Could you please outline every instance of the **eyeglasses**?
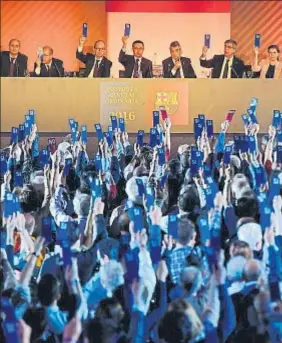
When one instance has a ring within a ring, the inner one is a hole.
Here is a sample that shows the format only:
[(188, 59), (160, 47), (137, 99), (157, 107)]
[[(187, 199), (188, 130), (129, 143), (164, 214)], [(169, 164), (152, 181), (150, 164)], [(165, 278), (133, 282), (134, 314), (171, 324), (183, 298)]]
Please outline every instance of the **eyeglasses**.
[(234, 47), (230, 45), (225, 45), (225, 48), (230, 49), (234, 49)]
[(94, 47), (95, 51), (96, 50), (102, 51), (106, 49), (104, 48), (98, 48)]

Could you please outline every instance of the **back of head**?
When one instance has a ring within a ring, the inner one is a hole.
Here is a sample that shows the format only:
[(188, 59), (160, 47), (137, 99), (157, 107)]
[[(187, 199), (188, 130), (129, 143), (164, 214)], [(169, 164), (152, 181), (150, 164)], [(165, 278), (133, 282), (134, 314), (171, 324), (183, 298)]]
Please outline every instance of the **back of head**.
[(247, 261), (244, 267), (244, 277), (246, 281), (258, 281), (259, 278), (262, 274), (262, 266), (260, 261), (255, 259), (253, 259), (248, 261)]
[(186, 296), (191, 296), (196, 294), (200, 288), (203, 280), (202, 279), (202, 275), (200, 269), (192, 266), (188, 266), (190, 267), (185, 267), (182, 271), (180, 275), (180, 284), (186, 293), (187, 292)]
[(43, 306), (49, 306), (58, 298), (60, 289), (60, 285), (59, 282), (53, 275), (49, 274), (45, 274), (41, 279), (38, 285), (38, 298), (40, 302)]
[(23, 211), (23, 213), (27, 213), (34, 212), (38, 209), (39, 205), (39, 201), (36, 190), (32, 185), (26, 184), (25, 184), (23, 188), (16, 191), (17, 195), (18, 194), (20, 202), (21, 207)]
[(251, 223), (247, 223), (240, 226), (237, 233), (238, 239), (242, 241), (247, 243), (253, 251), (257, 251), (261, 250), (262, 236), (262, 231), (261, 226), (257, 224), (252, 222)]
[(113, 298), (108, 298), (101, 300), (97, 309), (95, 313), (96, 318), (101, 320), (102, 321), (107, 321), (109, 324), (109, 319), (114, 326), (117, 330), (119, 328), (124, 317), (124, 312), (122, 307), (118, 300), (112, 297)]
[(243, 197), (239, 199), (236, 201), (235, 212), (237, 216), (239, 219), (245, 217), (255, 218), (258, 216), (259, 210), (259, 206), (258, 201), (256, 198), (248, 197)]
[(178, 236), (177, 240), (181, 245), (186, 246), (191, 240), (195, 238), (195, 227), (193, 223), (185, 216), (183, 216), (178, 219)]
[(240, 256), (244, 257), (247, 260), (253, 258), (253, 254), (252, 250), (249, 245), (249, 244), (243, 241), (239, 240), (232, 242), (232, 243), (230, 247), (230, 255), (231, 257)]
[(178, 201), (179, 209), (184, 212), (188, 213), (197, 212), (200, 206), (200, 201), (198, 193), (196, 187), (193, 185), (189, 185), (182, 189), (181, 189)]
[(173, 301), (169, 306), (164, 316), (161, 321), (158, 329), (159, 337), (167, 343), (180, 343), (187, 342), (200, 336), (201, 336), (203, 330), (203, 326), (201, 321), (195, 311), (193, 307), (187, 302), (181, 299)]

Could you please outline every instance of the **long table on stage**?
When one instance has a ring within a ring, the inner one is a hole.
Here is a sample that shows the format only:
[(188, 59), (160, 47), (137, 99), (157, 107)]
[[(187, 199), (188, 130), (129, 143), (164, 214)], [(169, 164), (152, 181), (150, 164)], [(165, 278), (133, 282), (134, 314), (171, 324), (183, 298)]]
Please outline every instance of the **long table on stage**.
[(201, 113), (214, 120), (215, 131), (219, 131), (220, 125), (229, 109), (237, 110), (229, 132), (243, 132), (241, 114), (245, 113), (252, 96), (259, 99), (257, 114), (261, 128), (261, 132), (267, 132), (267, 128), (271, 121), (273, 109), (282, 109), (282, 80), (238, 79), (227, 80), (211, 79), (112, 79), (66, 78), (1, 78), (1, 132), (9, 132), (12, 126), (17, 126), (24, 121), (24, 115), (31, 109), (36, 110), (36, 121), (40, 132), (49, 132), (60, 133), (69, 131), (68, 118), (75, 118), (81, 124), (87, 124), (89, 132), (94, 131), (93, 123), (100, 123), (104, 126), (110, 125), (110, 115), (116, 115), (125, 117), (127, 132), (135, 132), (141, 128), (148, 132), (152, 124), (152, 111), (162, 105), (166, 107), (173, 124), (172, 132), (185, 133), (193, 132), (193, 118)]

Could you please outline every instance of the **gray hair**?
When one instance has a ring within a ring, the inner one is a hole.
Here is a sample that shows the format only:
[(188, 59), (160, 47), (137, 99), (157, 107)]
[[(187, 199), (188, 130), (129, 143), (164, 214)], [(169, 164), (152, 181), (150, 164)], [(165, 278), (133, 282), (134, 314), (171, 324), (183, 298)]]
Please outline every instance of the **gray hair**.
[(184, 267), (180, 275), (180, 283), (182, 287), (183, 288), (187, 291), (190, 296), (197, 292), (200, 288), (203, 281), (201, 271), (197, 268), (193, 266)]
[(255, 259), (248, 260), (244, 267), (244, 274), (246, 281), (257, 281), (262, 274), (262, 265), (260, 261)]
[(148, 177), (145, 176), (141, 177), (137, 177), (133, 176), (127, 181), (126, 186), (126, 192), (129, 200), (130, 200), (136, 203), (142, 204), (143, 200), (142, 196), (139, 196), (138, 187), (136, 181), (137, 179), (141, 179), (143, 182), (145, 189), (148, 181)]
[(112, 294), (116, 288), (124, 284), (124, 272), (121, 263), (118, 262), (114, 260), (111, 260), (106, 263), (100, 266), (100, 275), (102, 283), (105, 289), (107, 290), (108, 296), (112, 296)]
[(261, 243), (262, 239), (262, 230), (260, 225), (256, 223), (250, 222), (252, 223), (246, 223), (239, 227), (237, 235), (239, 240), (243, 241), (249, 244), (250, 248), (253, 250), (261, 250), (258, 248), (258, 244)]
[(240, 281), (243, 277), (243, 275), (244, 267), (247, 261), (243, 256), (233, 256), (228, 262), (226, 268), (227, 266), (227, 276), (230, 281)]
[(90, 207), (90, 195), (83, 193), (81, 193), (77, 191), (73, 200), (73, 202), (74, 210), (77, 215), (86, 216), (88, 215)]

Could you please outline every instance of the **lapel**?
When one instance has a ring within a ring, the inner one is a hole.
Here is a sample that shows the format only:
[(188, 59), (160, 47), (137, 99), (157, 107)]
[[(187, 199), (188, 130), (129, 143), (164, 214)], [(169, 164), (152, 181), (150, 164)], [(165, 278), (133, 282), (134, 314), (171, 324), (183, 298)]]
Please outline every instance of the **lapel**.
[(146, 65), (144, 60), (142, 57), (141, 61), (140, 70), (143, 76), (143, 71), (145, 71), (145, 67)]
[(187, 65), (186, 61), (182, 56), (180, 60), (181, 60), (182, 69), (184, 77), (186, 76)]

